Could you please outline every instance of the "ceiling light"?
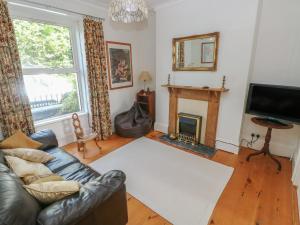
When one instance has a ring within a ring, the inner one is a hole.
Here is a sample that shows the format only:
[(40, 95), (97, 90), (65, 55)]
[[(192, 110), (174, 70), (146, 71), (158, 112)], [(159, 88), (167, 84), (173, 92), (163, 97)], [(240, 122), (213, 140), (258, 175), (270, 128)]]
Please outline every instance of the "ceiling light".
[(109, 7), (109, 13), (112, 20), (116, 22), (130, 23), (135, 22), (140, 22), (148, 18), (148, 8), (146, 2), (143, 0), (112, 0)]

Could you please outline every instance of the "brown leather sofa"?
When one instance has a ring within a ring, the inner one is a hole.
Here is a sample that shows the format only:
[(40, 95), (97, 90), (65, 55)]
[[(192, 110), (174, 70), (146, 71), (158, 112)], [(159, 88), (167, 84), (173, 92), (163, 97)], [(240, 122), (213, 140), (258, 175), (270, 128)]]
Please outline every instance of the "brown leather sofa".
[(56, 158), (45, 165), (55, 173), (62, 176), (67, 180), (74, 180), (80, 182), (82, 186), (79, 193), (73, 195), (49, 205), (41, 205), (22, 187), (23, 183), (6, 165), (3, 154), (0, 149), (0, 225), (123, 225), (127, 224), (128, 218), (127, 213), (126, 190), (124, 183), (125, 181), (125, 174), (120, 171), (111, 171), (103, 175), (101, 175), (89, 167), (79, 162), (79, 160), (58, 147), (57, 141), (54, 133), (50, 130), (45, 130), (32, 135), (32, 139), (36, 140), (44, 144), (41, 149), (47, 152)]

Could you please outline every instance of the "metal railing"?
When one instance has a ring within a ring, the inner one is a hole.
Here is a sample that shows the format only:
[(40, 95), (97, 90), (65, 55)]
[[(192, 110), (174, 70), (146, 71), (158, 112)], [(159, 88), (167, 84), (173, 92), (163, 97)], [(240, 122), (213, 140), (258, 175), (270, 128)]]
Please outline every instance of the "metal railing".
[(63, 97), (63, 95), (56, 94), (58, 95), (46, 95), (40, 96), (36, 98), (32, 101), (30, 101), (31, 110), (32, 109), (42, 108), (45, 107), (50, 106), (57, 105), (61, 104), (61, 101)]

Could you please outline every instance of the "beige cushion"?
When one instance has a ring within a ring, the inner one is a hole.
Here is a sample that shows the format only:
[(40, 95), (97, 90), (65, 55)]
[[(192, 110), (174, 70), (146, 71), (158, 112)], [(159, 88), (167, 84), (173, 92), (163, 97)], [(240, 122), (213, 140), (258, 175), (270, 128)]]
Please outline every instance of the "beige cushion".
[(52, 175), (48, 176), (40, 178), (37, 180), (31, 183), (34, 184), (38, 184), (47, 182), (60, 181), (64, 181), (64, 178), (62, 176), (56, 175)]
[(35, 141), (28, 137), (23, 133), (21, 131), (17, 131), (17, 132), (0, 143), (0, 149), (4, 149), (19, 148), (28, 148), (37, 149), (43, 145), (42, 143)]
[(28, 161), (40, 163), (45, 163), (55, 158), (46, 152), (34, 149), (24, 148), (17, 148), (15, 149), (4, 149), (2, 150), (6, 156), (7, 155), (17, 157)]
[(30, 162), (16, 157), (9, 156), (5, 156), (5, 158), (7, 162), (10, 167), (14, 172), (17, 176), (22, 177), (26, 177), (24, 176), (29, 175), (40, 176), (49, 175), (53, 174), (46, 166), (41, 163)]
[(48, 182), (36, 184), (24, 185), (25, 189), (40, 202), (45, 204), (49, 204), (64, 198), (65, 197), (73, 194), (79, 191), (80, 187), (79, 183), (74, 181), (54, 181), (52, 182)]
[(52, 174), (54, 175), (46, 175), (40, 176), (28, 175), (22, 178), (24, 182), (26, 185), (34, 183), (40, 183), (54, 181), (64, 181), (64, 178), (58, 175)]

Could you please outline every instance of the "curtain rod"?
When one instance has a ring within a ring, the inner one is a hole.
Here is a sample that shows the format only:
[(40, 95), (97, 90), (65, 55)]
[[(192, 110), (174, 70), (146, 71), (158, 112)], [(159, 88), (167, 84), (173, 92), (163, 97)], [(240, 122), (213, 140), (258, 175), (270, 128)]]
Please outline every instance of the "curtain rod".
[[(21, 4), (26, 5), (22, 3), (24, 2), (25, 3), (32, 4), (34, 8), (34, 6), (40, 6), (45, 8), (49, 10), (54, 10), (63, 11), (69, 13), (80, 15), (86, 17), (88, 17), (96, 19), (103, 21), (105, 21), (105, 19), (104, 18), (90, 15), (81, 13), (74, 11), (53, 6), (47, 4), (39, 3), (33, 1), (27, 0), (22, 0), (20, 3), (19, 1), (15, 2), (13, 1), (7, 0), (7, 2), (13, 4), (13, 3), (23, 5)], [(28, 6), (30, 6), (29, 4)]]

